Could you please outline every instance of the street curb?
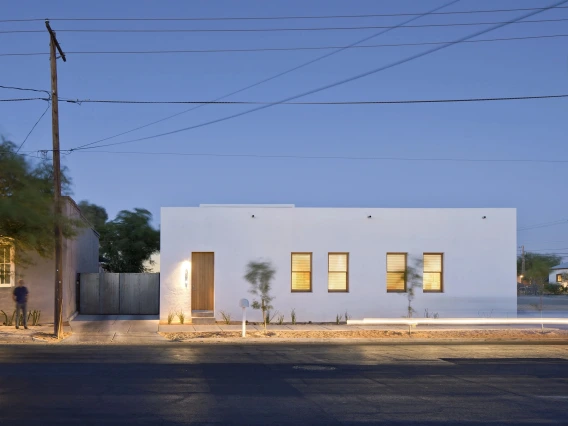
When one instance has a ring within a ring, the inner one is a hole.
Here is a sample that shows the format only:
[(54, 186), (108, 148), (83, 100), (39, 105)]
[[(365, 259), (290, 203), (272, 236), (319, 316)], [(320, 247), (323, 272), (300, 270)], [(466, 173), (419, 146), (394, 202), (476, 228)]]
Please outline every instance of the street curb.
[(438, 346), (449, 345), (568, 345), (568, 339), (526, 340), (521, 339), (513, 340), (479, 339), (439, 339), (435, 340), (427, 339), (389, 339), (347, 338), (323, 338), (319, 339), (315, 338), (200, 338), (181, 340), (180, 341), (170, 340), (166, 343), (179, 344), (240, 344), (244, 345), (249, 344), (293, 344), (297, 343), (306, 344), (339, 344), (343, 345), (352, 343), (357, 344), (363, 343), (377, 345), (434, 345)]

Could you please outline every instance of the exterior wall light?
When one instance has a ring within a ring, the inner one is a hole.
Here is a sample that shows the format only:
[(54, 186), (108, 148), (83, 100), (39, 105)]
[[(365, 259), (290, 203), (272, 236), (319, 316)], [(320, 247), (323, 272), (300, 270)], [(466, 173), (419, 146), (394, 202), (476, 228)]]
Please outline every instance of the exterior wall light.
[(367, 218), (370, 219), (373, 217), (370, 215), (368, 215)]

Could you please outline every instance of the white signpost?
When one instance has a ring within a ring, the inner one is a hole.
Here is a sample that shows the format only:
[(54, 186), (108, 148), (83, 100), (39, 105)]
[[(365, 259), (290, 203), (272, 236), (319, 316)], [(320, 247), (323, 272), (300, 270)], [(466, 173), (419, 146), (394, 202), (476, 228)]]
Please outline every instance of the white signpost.
[(249, 301), (246, 299), (241, 299), (239, 303), (239, 304), (242, 309), (243, 314), (242, 321), (242, 338), (246, 337), (246, 308), (249, 307)]

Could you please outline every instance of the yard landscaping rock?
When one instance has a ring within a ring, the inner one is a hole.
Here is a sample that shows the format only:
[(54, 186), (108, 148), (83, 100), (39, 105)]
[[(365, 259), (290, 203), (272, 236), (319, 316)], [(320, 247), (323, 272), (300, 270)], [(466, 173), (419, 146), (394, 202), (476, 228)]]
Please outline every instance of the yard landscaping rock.
[[(334, 339), (339, 338), (346, 339), (398, 339), (405, 340), (412, 339), (453, 340), (457, 339), (462, 340), (541, 340), (560, 339), (568, 341), (568, 330), (548, 329), (542, 330), (530, 329), (488, 330), (455, 330), (433, 331), (414, 331), (410, 334), (406, 331), (378, 330), (326, 331), (279, 331), (269, 329), (266, 334), (261, 331), (247, 331), (247, 338), (268, 339), (274, 338), (283, 339)], [(241, 337), (241, 333), (229, 331), (217, 331), (213, 332), (182, 332), (174, 333), (160, 332), (164, 337), (172, 341), (189, 341), (197, 339), (232, 339)]]

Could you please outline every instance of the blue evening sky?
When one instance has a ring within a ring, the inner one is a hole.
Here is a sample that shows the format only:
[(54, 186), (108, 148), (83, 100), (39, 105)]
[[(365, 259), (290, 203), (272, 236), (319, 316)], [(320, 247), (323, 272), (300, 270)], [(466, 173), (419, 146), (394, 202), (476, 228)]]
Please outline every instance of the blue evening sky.
[[(370, 157), (568, 160), (566, 141), (568, 99), (526, 101), (443, 104), (335, 106), (280, 105), (210, 126), (144, 141), (74, 153), (63, 158), (74, 181), (74, 198), (104, 205), (112, 218), (120, 210), (141, 207), (151, 210), (158, 226), (160, 206), (193, 206), (203, 203), (293, 203), (299, 206), (373, 207), (517, 207), (519, 228), (567, 218), (566, 163), (395, 161), (182, 156), (111, 153), (98, 151)], [(568, 93), (568, 37), (527, 40), (460, 44), (399, 66), (301, 99), (308, 101), (396, 100), (546, 95)], [(145, 55), (85, 55), (69, 53), (67, 62), (58, 61), (59, 96), (78, 99), (173, 100), (212, 100), (327, 53), (328, 49), (279, 52), (216, 53)], [(373, 0), (109, 1), (2, 1), (2, 19), (50, 18), (53, 29), (176, 29), (386, 26), (399, 24), (409, 17), (383, 17), (344, 19), (245, 21), (111, 22), (59, 21), (55, 18), (124, 17), (219, 17), (421, 13), (448, 2), (444, 0)], [(375, 28), (343, 31), (155, 33), (95, 33), (57, 32), (63, 51), (108, 51), (267, 48), (319, 46), (344, 46), (381, 30)], [(407, 46), (348, 50), (232, 97), (228, 100), (275, 101), (376, 68), (428, 49), (432, 46)], [(61, 149), (67, 149), (120, 133), (190, 108), (186, 105), (60, 104)], [(48, 56), (0, 56), (0, 85), (50, 89)], [(104, 143), (119, 142), (182, 128), (253, 108), (249, 106), (209, 105)], [(0, 103), (0, 133), (19, 144), (46, 107), (43, 101)], [(455, 26), (397, 29), (363, 44), (396, 44), (453, 40), (489, 26)], [(567, 224), (520, 231), (518, 243), (535, 250), (568, 253)], [(568, 34), (568, 21), (516, 24), (482, 35), (480, 39)], [(0, 53), (48, 52), (48, 35), (43, 33), (0, 34)], [(553, 0), (463, 0), (443, 11), (544, 7)], [(525, 12), (427, 16), (413, 25), (507, 21)], [(24, 152), (51, 148), (51, 113), (47, 113), (24, 146)], [(43, 22), (0, 23), (0, 30), (46, 30)], [(568, 8), (539, 13), (528, 20), (568, 18)], [(36, 96), (33, 92), (0, 91), (0, 98)]]

